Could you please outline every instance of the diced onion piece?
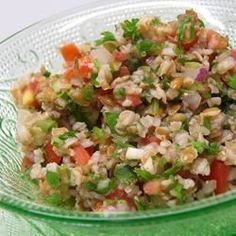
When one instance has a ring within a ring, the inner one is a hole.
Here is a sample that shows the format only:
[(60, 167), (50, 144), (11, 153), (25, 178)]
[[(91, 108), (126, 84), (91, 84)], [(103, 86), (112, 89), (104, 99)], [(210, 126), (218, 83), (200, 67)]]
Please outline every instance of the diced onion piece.
[(138, 160), (142, 158), (144, 156), (145, 152), (144, 150), (136, 148), (130, 147), (128, 147), (126, 154), (126, 159), (131, 160)]

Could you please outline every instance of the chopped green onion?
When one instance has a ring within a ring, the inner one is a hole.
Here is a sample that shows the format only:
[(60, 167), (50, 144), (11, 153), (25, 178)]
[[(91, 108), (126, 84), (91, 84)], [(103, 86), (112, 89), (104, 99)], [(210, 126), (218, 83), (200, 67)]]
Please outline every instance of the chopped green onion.
[(98, 72), (100, 70), (101, 66), (101, 64), (97, 58), (94, 60), (94, 65)]
[(53, 144), (52, 142), (53, 146), (54, 146), (58, 148), (64, 144), (64, 141), (68, 139), (69, 138), (77, 137), (76, 136), (74, 131), (69, 131), (67, 132), (66, 132), (62, 134), (57, 137), (56, 136), (53, 140)]
[(91, 84), (92, 82), (93, 86), (98, 87), (100, 87), (100, 85), (98, 81), (96, 80), (98, 75), (97, 73), (92, 73), (91, 76), (90, 80), (91, 78)]
[(164, 177), (169, 177), (173, 175), (180, 170), (183, 165), (181, 161), (177, 159), (178, 160), (174, 161), (173, 166), (168, 169), (164, 171), (163, 176)]
[(100, 45), (108, 41), (116, 41), (114, 34), (108, 31), (104, 31), (106, 32), (102, 32), (101, 35), (102, 35), (101, 39), (99, 39), (95, 41), (96, 45)]
[(205, 149), (207, 146), (208, 145), (204, 142), (199, 141), (196, 141), (192, 142), (193, 147), (196, 149), (199, 154), (202, 154), (205, 150)]
[(40, 128), (42, 131), (47, 132), (48, 132), (53, 128), (57, 126), (57, 122), (51, 118), (49, 118), (47, 119), (38, 121), (37, 123), (36, 121), (36, 126)]
[(105, 133), (104, 132), (101, 128), (95, 127), (93, 127), (92, 131), (97, 140), (102, 141), (104, 141), (105, 137)]
[(57, 188), (59, 186), (60, 182), (59, 178), (58, 173), (50, 171), (47, 171), (46, 175), (46, 179), (49, 185), (53, 188)]
[(87, 190), (92, 191), (96, 191), (97, 185), (95, 183), (91, 182), (87, 182), (83, 184), (85, 185), (84, 186)]

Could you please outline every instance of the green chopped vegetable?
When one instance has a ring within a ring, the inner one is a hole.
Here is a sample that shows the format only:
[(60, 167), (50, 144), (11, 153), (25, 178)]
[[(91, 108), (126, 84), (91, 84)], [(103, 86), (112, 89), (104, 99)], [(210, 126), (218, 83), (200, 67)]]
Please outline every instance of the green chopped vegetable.
[(84, 87), (81, 92), (82, 92), (82, 97), (87, 101), (91, 101), (93, 98), (94, 93), (94, 89), (92, 85), (88, 85)]
[(126, 95), (126, 89), (122, 87), (115, 89), (114, 92), (115, 97), (118, 97), (116, 98), (121, 99), (125, 97)]
[(123, 36), (127, 39), (131, 39), (135, 41), (139, 39), (140, 38), (140, 34), (137, 30), (137, 24), (139, 20), (140, 19), (135, 18), (134, 19), (128, 20), (126, 20), (122, 23), (121, 24), (123, 31), (124, 31)]
[(100, 142), (104, 142), (106, 137), (105, 133), (104, 132), (101, 128), (95, 127), (93, 127), (92, 132), (98, 141), (99, 139)]
[(208, 117), (204, 117), (203, 122), (203, 126), (207, 128), (209, 130), (211, 130), (211, 125), (210, 118)]
[(45, 70), (43, 74), (44, 77), (49, 78), (51, 74), (51, 72), (50, 72), (46, 70)]
[(135, 182), (136, 180), (136, 176), (131, 167), (127, 165), (119, 164), (121, 165), (116, 165), (114, 172), (114, 176), (116, 177), (118, 181), (124, 184), (130, 184)]
[(154, 98), (153, 97), (151, 104), (151, 110), (153, 115), (157, 115), (159, 110), (160, 106), (159, 100), (158, 100)]
[(170, 168), (164, 171), (162, 175), (164, 176), (162, 177), (169, 177), (173, 175), (181, 169), (183, 165), (181, 161), (178, 159), (177, 159)]
[(170, 192), (171, 194), (172, 192), (172, 195), (176, 197), (177, 201), (177, 202), (181, 204), (185, 202), (186, 198), (186, 194), (182, 185), (183, 184), (181, 184), (178, 182), (176, 182), (172, 188)]
[(43, 132), (48, 132), (53, 128), (57, 126), (57, 122), (51, 118), (46, 118), (48, 119), (38, 121), (37, 123), (36, 121), (36, 126), (40, 128)]
[(179, 56), (183, 54), (184, 53), (182, 49), (178, 47), (175, 47), (173, 50), (176, 55)]
[(104, 31), (106, 32), (102, 32), (101, 35), (102, 35), (101, 39), (99, 39), (95, 41), (96, 45), (100, 45), (108, 41), (116, 41), (114, 34), (108, 31)]
[(170, 87), (170, 80), (167, 76), (163, 76), (163, 79), (161, 81), (162, 88), (165, 90), (168, 90)]
[(101, 66), (101, 65), (100, 61), (96, 58), (94, 61), (94, 65), (98, 72), (100, 70)]
[(133, 72), (137, 70), (140, 65), (141, 67), (141, 63), (138, 58), (129, 58), (127, 62), (128, 66), (130, 72)]
[(112, 191), (117, 187), (117, 183), (115, 179), (114, 178), (112, 179), (107, 179), (99, 181), (97, 185), (96, 192), (100, 194), (107, 194)]
[(219, 153), (220, 149), (219, 145), (216, 143), (211, 143), (206, 147), (206, 151), (208, 155), (217, 155)]
[(194, 23), (192, 17), (188, 16), (184, 17), (184, 19), (180, 20), (178, 25), (177, 27), (177, 31), (176, 31), (178, 42), (182, 42), (184, 39), (184, 35), (185, 25), (189, 23), (191, 23), (190, 28), (191, 26), (191, 33), (190, 38), (193, 38), (195, 34)]
[(85, 185), (84, 186), (87, 190), (92, 191), (96, 191), (97, 187), (97, 184), (92, 182), (87, 182), (83, 184)]
[(196, 149), (199, 154), (202, 154), (205, 150), (207, 146), (208, 145), (204, 142), (199, 141), (195, 141), (193, 142), (192, 143), (193, 147)]
[(186, 130), (188, 131), (189, 127), (189, 124), (188, 119), (184, 119), (186, 120), (182, 121), (181, 129)]
[(58, 148), (64, 144), (64, 141), (68, 139), (69, 138), (77, 137), (76, 136), (74, 131), (69, 131), (67, 132), (66, 132), (62, 134), (57, 137), (56, 136), (53, 140), (53, 144), (52, 142), (53, 146), (54, 146)]
[(147, 171), (143, 169), (139, 168), (135, 168), (134, 171), (137, 175), (138, 179), (141, 181), (146, 182), (153, 179), (155, 176), (154, 176)]
[(62, 204), (62, 198), (60, 194), (56, 192), (55, 192), (51, 194), (46, 197), (45, 201), (51, 205), (58, 206)]
[(152, 25), (154, 26), (158, 26), (160, 24), (160, 20), (158, 18), (154, 18), (152, 21)]
[(231, 75), (228, 82), (229, 87), (235, 90), (236, 90), (236, 73), (235, 73)]
[(59, 178), (58, 173), (50, 171), (47, 171), (46, 175), (46, 179), (49, 185), (53, 188), (57, 188), (59, 186), (60, 182)]
[(115, 132), (115, 127), (117, 123), (118, 118), (118, 114), (114, 112), (105, 112), (104, 116), (105, 120), (105, 121), (110, 129), (111, 129), (112, 132)]
[(91, 82), (93, 85), (94, 86), (97, 88), (98, 87), (100, 87), (100, 85), (98, 81), (96, 80), (98, 75), (97, 73), (92, 73), (91, 76), (90, 80), (91, 78)]
[(199, 20), (199, 24), (200, 28), (205, 28), (205, 26), (204, 22), (200, 19)]
[(139, 197), (135, 196), (134, 198), (134, 202), (137, 209), (137, 210), (142, 211), (146, 210), (148, 209), (148, 205), (146, 201), (141, 197)]

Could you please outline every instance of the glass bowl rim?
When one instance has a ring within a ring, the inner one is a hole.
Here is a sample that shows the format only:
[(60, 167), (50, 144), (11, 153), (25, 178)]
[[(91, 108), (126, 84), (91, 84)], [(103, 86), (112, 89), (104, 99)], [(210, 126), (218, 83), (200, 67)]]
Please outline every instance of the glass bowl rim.
[[(180, 216), (198, 212), (207, 209), (220, 208), (220, 207), (233, 204), (236, 198), (236, 191), (230, 191), (220, 195), (211, 197), (194, 202), (181, 205), (166, 209), (159, 209), (135, 212), (115, 213), (100, 213), (94, 212), (72, 211), (60, 208), (53, 208), (46, 205), (39, 205), (36, 203), (28, 203), (28, 202), (7, 194), (0, 190), (0, 206), (4, 209), (24, 215), (51, 220), (57, 220), (70, 223), (74, 223), (78, 222), (83, 223), (100, 223), (104, 222), (116, 224), (123, 223), (137, 223), (143, 220), (158, 219), (172, 219)], [(91, 5), (93, 5), (91, 11), (98, 11), (110, 7), (114, 7), (124, 4), (133, 4), (143, 2), (140, 0), (128, 0), (126, 1), (122, 0), (115, 3), (111, 0), (106, 0), (102, 2), (97, 0), (91, 3), (85, 3), (80, 6), (53, 15), (29, 25), (23, 28), (15, 33), (4, 39), (0, 43), (0, 49), (11, 40), (23, 33), (27, 33), (27, 31), (42, 25), (67, 16), (72, 15), (79, 12), (84, 13), (88, 10)], [(173, 3), (173, 0), (166, 0), (165, 3)], [(146, 2), (153, 2), (156, 0), (149, 0)], [(174, 2), (181, 1), (179, 0), (174, 0)]]

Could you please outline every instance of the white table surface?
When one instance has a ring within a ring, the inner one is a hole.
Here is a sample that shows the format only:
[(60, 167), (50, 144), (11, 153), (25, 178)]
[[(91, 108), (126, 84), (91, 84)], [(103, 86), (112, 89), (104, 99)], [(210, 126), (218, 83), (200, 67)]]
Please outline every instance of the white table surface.
[(94, 2), (97, 0), (41, 0), (37, 1), (33, 0), (7, 0), (2, 2), (1, 6), (0, 15), (0, 41), (29, 25), (36, 22), (40, 20), (48, 17), (57, 13), (83, 5), (89, 2)]

